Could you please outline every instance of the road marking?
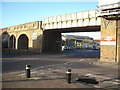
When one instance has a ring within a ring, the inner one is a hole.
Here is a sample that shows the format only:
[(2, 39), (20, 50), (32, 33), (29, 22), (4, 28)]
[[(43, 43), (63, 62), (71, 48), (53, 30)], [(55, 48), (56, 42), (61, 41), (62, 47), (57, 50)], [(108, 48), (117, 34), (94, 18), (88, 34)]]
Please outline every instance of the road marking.
[[(31, 72), (35, 71), (36, 70), (47, 68), (47, 69), (51, 68), (51, 69), (56, 66), (57, 66), (57, 67), (62, 65), (67, 64), (74, 62), (75, 61), (68, 61), (70, 62), (66, 62), (61, 64), (50, 65), (42, 66), (32, 69)], [(14, 74), (21, 73), (25, 73), (25, 71), (20, 71), (18, 72), (8, 72), (10, 73), (5, 72), (5, 74)]]
[(82, 60), (78, 60), (81, 62), (85, 59), (80, 59)]
[(21, 73), (25, 73), (25, 71), (18, 71), (20, 72), (17, 71), (15, 72), (10, 72), (8, 73), (6, 72), (2, 74), (16, 74)]

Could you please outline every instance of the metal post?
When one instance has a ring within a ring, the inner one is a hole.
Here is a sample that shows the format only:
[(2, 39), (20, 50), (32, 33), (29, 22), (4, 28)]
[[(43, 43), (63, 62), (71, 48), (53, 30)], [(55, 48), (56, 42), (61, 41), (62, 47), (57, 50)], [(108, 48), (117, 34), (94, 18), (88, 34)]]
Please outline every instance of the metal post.
[(30, 78), (31, 74), (30, 73), (30, 65), (26, 65), (26, 78)]
[(119, 26), (118, 19), (118, 15), (115, 17), (117, 18), (116, 21), (116, 49), (115, 58), (115, 62), (117, 62), (117, 61), (118, 53), (117, 55), (118, 51), (118, 24)]
[(66, 72), (66, 79), (67, 83), (69, 83), (70, 85), (71, 81), (71, 69), (68, 69)]

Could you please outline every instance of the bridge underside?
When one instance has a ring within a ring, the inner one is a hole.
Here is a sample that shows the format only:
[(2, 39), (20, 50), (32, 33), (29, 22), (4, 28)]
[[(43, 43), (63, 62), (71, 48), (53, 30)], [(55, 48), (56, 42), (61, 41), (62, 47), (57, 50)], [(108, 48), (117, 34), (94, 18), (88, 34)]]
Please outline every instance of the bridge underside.
[(85, 27), (81, 27), (69, 28), (55, 29), (48, 30), (44, 30), (43, 35), (43, 39), (42, 52), (59, 52), (61, 49), (61, 33), (74, 32), (91, 32), (100, 31), (100, 26), (89, 26)]
[(55, 29), (51, 29), (47, 30), (47, 29), (43, 31), (55, 31), (60, 33), (69, 32), (89, 32), (100, 31), (100, 26), (85, 26), (83, 27), (79, 27), (65, 28)]

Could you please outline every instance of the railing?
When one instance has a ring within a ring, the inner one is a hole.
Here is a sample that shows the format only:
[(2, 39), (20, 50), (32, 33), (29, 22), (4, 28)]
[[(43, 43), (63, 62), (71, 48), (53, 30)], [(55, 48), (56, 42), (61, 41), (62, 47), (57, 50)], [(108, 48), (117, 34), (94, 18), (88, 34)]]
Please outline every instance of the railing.
[(77, 27), (92, 26), (101, 25), (101, 18), (99, 17), (97, 17), (97, 11), (95, 10), (90, 10), (88, 11), (78, 12), (70, 14), (66, 14), (57, 16), (49, 17), (44, 19), (44, 23), (43, 26), (44, 24), (44, 29), (51, 29), (64, 28)]

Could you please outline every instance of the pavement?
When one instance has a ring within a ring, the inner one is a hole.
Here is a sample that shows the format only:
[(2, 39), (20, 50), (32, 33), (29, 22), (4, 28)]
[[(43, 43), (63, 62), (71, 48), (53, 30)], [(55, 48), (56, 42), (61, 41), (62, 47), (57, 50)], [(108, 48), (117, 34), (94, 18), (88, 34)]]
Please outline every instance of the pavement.
[[(81, 59), (78, 61), (79, 60), (74, 61), (70, 61), (63, 64), (58, 64), (54, 65), (44, 66), (31, 70), (31, 78), (26, 78), (25, 71), (17, 72), (7, 73), (3, 74), (3, 78), (2, 85), (3, 88), (100, 88), (104, 90), (108, 89), (106, 88), (114, 88), (119, 89), (120, 82), (119, 73), (119, 64), (117, 63), (102, 63), (97, 59), (92, 59), (94, 60), (89, 59), (85, 60)], [(68, 68), (68, 66), (73, 66), (71, 65), (77, 66), (77, 65), (79, 66), (78, 63), (86, 63), (92, 66), (90, 68), (88, 67), (86, 68), (85, 66), (84, 68), (78, 67), (74, 68), (75, 67), (70, 68), (72, 69), (71, 76), (72, 74), (71, 80), (71, 84), (67, 83), (66, 78), (66, 71)], [(97, 84), (92, 82), (94, 81), (93, 80), (98, 82)], [(96, 66), (97, 68), (94, 67)], [(79, 81), (77, 80), (80, 79)]]

